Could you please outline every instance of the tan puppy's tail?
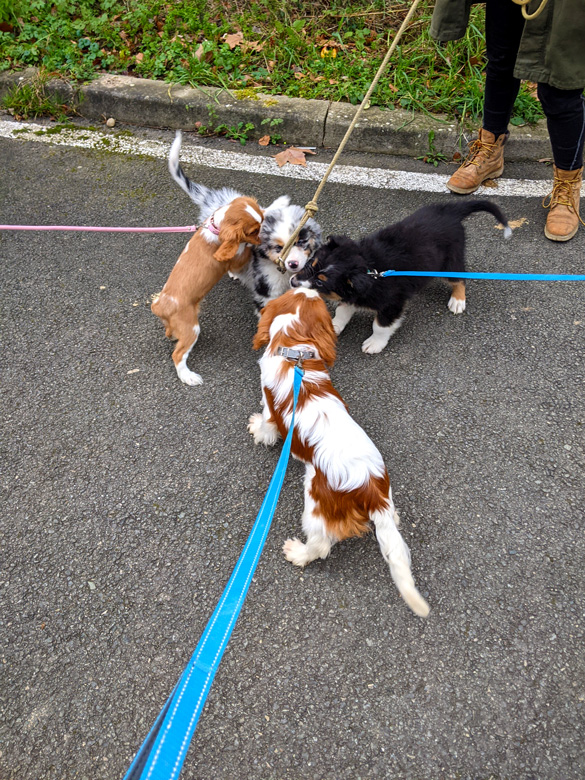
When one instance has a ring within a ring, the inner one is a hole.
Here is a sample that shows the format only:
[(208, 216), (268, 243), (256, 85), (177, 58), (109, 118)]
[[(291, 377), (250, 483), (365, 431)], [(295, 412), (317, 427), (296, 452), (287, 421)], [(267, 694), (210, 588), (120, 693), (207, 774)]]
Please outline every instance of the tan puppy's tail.
[(426, 617), (429, 612), (429, 606), (417, 589), (414, 582), (410, 566), (410, 552), (397, 527), (397, 517), (392, 502), (388, 510), (375, 513), (372, 517), (381, 551), (390, 568), (391, 575), (401, 595), (413, 612), (422, 617)]

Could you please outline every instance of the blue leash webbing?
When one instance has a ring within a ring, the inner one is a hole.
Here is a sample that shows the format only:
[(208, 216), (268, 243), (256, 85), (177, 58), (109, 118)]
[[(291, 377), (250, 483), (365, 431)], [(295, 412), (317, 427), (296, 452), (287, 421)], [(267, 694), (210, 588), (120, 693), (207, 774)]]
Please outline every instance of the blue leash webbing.
[(514, 273), (500, 273), (482, 272), (478, 273), (466, 272), (443, 272), (421, 271), (401, 271), (390, 270), (382, 272), (374, 272), (373, 275), (380, 277), (398, 276), (448, 278), (467, 279), (513, 280), (540, 281), (585, 281), (585, 275), (532, 274)]
[(219, 601), (186, 668), (125, 775), (123, 780), (174, 780), (179, 776), (187, 751), (216, 672), (244, 602), (270, 527), (285, 476), (293, 435), (295, 412), (303, 374), (300, 366), (295, 366), (294, 372), (292, 420), (276, 468), (248, 539)]

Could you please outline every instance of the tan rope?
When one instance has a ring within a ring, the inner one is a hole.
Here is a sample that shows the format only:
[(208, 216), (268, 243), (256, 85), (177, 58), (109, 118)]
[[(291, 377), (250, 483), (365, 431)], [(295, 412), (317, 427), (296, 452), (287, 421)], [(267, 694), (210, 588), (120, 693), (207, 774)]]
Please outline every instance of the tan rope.
[(305, 213), (301, 219), (298, 226), (284, 246), (277, 263), (279, 270), (285, 272), (284, 261), (295, 243), (302, 228), (310, 217), (314, 216), (318, 212), (317, 200), (331, 172), (342, 152), (365, 106), (368, 105), (369, 99), (378, 83), (378, 82), (404, 31), (408, 25), (420, 1), (414, 0), (408, 13), (396, 34), (393, 41), (380, 66), (369, 88), (353, 118), (337, 150), (312, 199), (305, 205)]
[(525, 7), (533, 0), (511, 0), (517, 5), (522, 6), (522, 14), (526, 20), (534, 19), (540, 15), (544, 9), (548, 1), (549, 0), (542, 0), (540, 5), (534, 13), (529, 14)]

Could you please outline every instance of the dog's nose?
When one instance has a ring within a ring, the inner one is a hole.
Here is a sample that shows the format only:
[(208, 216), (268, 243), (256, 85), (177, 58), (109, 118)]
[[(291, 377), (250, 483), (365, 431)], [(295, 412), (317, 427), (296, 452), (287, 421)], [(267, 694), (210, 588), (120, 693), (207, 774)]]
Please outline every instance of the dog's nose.
[(290, 283), (291, 287), (295, 288), (299, 286), (300, 286), (300, 282), (298, 280), (296, 275), (293, 275), (290, 280)]
[(292, 260), (288, 262), (288, 266), (290, 270), (292, 270), (297, 269), (299, 264), (298, 261), (296, 261)]

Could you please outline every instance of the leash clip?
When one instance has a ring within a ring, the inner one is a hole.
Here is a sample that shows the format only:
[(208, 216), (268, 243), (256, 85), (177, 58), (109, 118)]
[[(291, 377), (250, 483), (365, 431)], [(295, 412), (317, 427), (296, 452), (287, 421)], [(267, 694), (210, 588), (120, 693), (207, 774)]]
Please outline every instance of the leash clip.
[(284, 347), (279, 347), (277, 351), (278, 355), (294, 362), (297, 367), (302, 371), (303, 361), (307, 359), (311, 359), (315, 358), (315, 352), (311, 350), (303, 350)]
[(383, 272), (381, 272), (376, 269), (368, 269), (366, 273), (371, 276), (377, 279), (386, 277), (392, 275), (396, 273), (396, 271), (391, 269)]

